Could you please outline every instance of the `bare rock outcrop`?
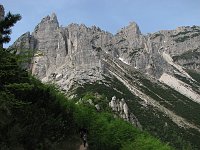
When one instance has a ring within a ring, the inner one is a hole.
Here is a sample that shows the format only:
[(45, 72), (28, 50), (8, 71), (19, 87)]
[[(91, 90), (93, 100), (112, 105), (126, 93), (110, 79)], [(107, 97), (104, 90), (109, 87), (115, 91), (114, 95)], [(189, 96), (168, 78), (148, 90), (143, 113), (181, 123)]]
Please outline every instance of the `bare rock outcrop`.
[(128, 121), (137, 127), (142, 128), (142, 127), (139, 122), (135, 115), (129, 111), (128, 105), (127, 104), (124, 99), (123, 97), (121, 100), (120, 100), (115, 97), (117, 96), (113, 96), (110, 102), (109, 101), (109, 106), (112, 110), (114, 114), (119, 116), (121, 118), (127, 121)]
[(112, 111), (119, 114), (120, 117), (128, 121), (129, 121), (129, 110), (127, 105), (124, 99), (123, 98), (120, 100), (116, 99), (116, 96), (113, 96), (111, 101), (109, 103), (109, 107), (111, 107)]

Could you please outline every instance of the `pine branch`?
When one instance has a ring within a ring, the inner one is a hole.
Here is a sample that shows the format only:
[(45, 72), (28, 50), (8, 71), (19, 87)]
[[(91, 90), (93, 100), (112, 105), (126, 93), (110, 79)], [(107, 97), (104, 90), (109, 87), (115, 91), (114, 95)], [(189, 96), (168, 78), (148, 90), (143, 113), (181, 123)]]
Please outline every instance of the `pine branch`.
[(9, 11), (8, 13), (4, 18), (4, 19), (0, 21), (0, 44), (4, 43), (8, 43), (10, 40), (10, 36), (9, 36), (12, 32), (12, 30), (10, 28), (14, 26), (15, 23), (21, 19), (21, 16), (18, 14), (11, 14)]

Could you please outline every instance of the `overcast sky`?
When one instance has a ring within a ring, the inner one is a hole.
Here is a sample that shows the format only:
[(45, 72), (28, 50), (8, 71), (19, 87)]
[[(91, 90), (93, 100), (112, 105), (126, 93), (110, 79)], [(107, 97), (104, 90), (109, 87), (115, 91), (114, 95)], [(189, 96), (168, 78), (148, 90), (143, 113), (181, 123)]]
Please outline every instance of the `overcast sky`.
[(129, 24), (129, 22), (134, 21), (139, 25), (140, 29), (144, 34), (149, 33), (155, 32), (159, 30), (174, 29), (179, 26), (185, 26), (200, 25), (200, 0), (1, 0), (0, 3), (4, 5), (6, 12), (10, 11), (15, 14), (20, 13), (23, 19), (14, 26), (12, 36), (11, 35), (12, 41), (8, 44), (11, 44), (22, 34), (28, 31), (32, 32), (35, 26), (40, 22), (42, 18), (55, 12), (57, 15), (60, 25), (65, 26), (71, 23), (82, 23), (88, 26), (94, 25), (98, 26), (102, 29), (110, 32), (114, 34), (120, 29), (125, 26)]

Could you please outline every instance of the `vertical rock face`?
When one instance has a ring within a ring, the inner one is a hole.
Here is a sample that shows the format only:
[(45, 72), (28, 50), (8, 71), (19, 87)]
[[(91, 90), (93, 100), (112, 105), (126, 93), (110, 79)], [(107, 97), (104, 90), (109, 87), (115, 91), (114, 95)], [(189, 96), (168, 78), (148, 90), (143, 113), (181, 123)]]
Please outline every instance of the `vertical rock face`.
[(158, 73), (154, 73), (154, 71), (155, 69), (150, 68), (153, 63), (152, 57), (158, 58), (154, 52), (154, 48), (150, 40), (148, 40), (148, 37), (141, 34), (141, 33), (137, 24), (133, 22), (129, 24), (130, 25), (122, 29), (122, 30), (115, 35), (115, 43), (114, 45), (116, 49), (118, 49), (120, 54), (119, 57), (122, 61), (135, 68), (140, 70), (140, 71), (144, 73), (148, 73), (154, 76), (159, 76)]
[(102, 79), (103, 65), (101, 64), (100, 57), (96, 52), (95, 48), (100, 47), (108, 43), (111, 35), (110, 33), (107, 33), (94, 26), (89, 28), (84, 25), (72, 24), (66, 27), (60, 27), (55, 14), (53, 14), (42, 19), (42, 20), (36, 27), (33, 33), (30, 36), (30, 33), (26, 33), (17, 40), (12, 47), (17, 47), (20, 49), (30, 49), (34, 52), (34, 56), (32, 62), (31, 68), (32, 74), (36, 75), (40, 79), (45, 82), (50, 81), (54, 81), (59, 83), (63, 90), (68, 90), (73, 84), (73, 83), (78, 81), (81, 84), (87, 82), (87, 81), (94, 82), (100, 79)]
[[(32, 35), (36, 40), (35, 49), (37, 49), (37, 52), (35, 53), (41, 53), (41, 56), (37, 57), (34, 58), (33, 62), (32, 73), (36, 75), (41, 79), (42, 79), (48, 75), (49, 74), (49, 70), (56, 70), (57, 58), (57, 54), (58, 56), (59, 54), (58, 43), (62, 40), (59, 34), (59, 28), (58, 30), (59, 25), (56, 17), (55, 14), (50, 15), (52, 16), (48, 16), (42, 19), (42, 20), (36, 27)], [(60, 58), (61, 60), (59, 61), (62, 61), (62, 58)], [(58, 54), (57, 53), (58, 50)]]
[(121, 29), (116, 35), (106, 32), (95, 26), (87, 27), (85, 25), (71, 24), (66, 27), (60, 27), (56, 15), (53, 14), (42, 19), (42, 20), (36, 27), (32, 35), (28, 32), (21, 36), (12, 46), (33, 50), (34, 56), (32, 60), (31, 67), (32, 73), (45, 82), (50, 81), (55, 82), (64, 90), (68, 90), (75, 82), (81, 84), (88, 82), (95, 82), (104, 78), (103, 75), (106, 69), (106, 65), (102, 63), (102, 59), (107, 59), (102, 55), (108, 55), (114, 59), (120, 60), (121, 62), (134, 68), (152, 77), (159, 79), (164, 73), (173, 74), (175, 70), (183, 74), (183, 76), (189, 76), (183, 72), (183, 67), (200, 71), (199, 64), (200, 52), (200, 27), (195, 26), (191, 27), (180, 27), (175, 30), (161, 31), (152, 34), (142, 35), (138, 26), (135, 22), (131, 22), (128, 26)]

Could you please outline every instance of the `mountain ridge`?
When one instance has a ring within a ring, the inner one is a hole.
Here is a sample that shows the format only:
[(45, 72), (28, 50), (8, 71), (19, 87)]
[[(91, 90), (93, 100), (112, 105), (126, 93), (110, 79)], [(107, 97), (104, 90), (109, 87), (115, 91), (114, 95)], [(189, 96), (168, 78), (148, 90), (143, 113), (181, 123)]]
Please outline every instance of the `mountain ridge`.
[[(174, 47), (174, 41), (170, 39), (169, 42), (163, 39), (163, 36), (166, 35), (165, 39), (178, 36), (182, 34), (184, 30), (189, 30), (185, 33), (190, 33), (194, 27), (180, 27), (175, 30), (170, 30), (166, 31), (162, 30), (148, 36), (142, 35), (137, 24), (133, 22), (128, 26), (121, 29), (118, 33), (114, 35), (108, 32), (106, 32), (95, 26), (89, 28), (82, 24), (81, 25), (75, 24), (70, 24), (66, 27), (59, 27), (59, 23), (55, 14), (52, 14), (52, 17), (48, 16), (42, 19), (42, 20), (36, 27), (32, 35), (28, 32), (13, 44), (14, 47), (18, 47), (30, 49), (34, 49), (46, 53), (45, 48), (52, 49), (48, 51), (56, 58), (52, 59), (47, 58), (52, 64), (56, 64), (56, 68), (65, 62), (65, 57), (69, 56), (69, 61), (73, 61), (77, 57), (72, 56), (72, 52), (78, 52), (82, 49), (90, 49), (92, 52), (94, 47), (101, 47), (107, 52), (120, 59), (143, 72), (149, 74), (153, 77), (159, 78), (165, 70), (162, 68), (167, 68), (166, 71), (173, 72), (174, 70), (171, 63), (167, 60), (165, 56), (169, 54), (171, 58), (176, 58), (175, 61), (182, 65), (184, 63), (184, 67), (193, 68), (198, 71), (199, 71), (198, 63), (193, 62), (189, 62), (187, 66), (187, 60), (178, 59), (177, 60), (178, 56), (189, 50), (195, 49), (199, 49), (198, 43), (191, 47), (196, 47), (189, 49), (187, 45), (180, 53), (180, 46), (181, 48), (188, 43), (184, 44), (177, 43), (177, 48), (172, 51)], [(56, 36), (51, 39), (54, 40), (54, 45), (43, 44), (40, 37), (47, 38), (51, 38), (52, 36)], [(37, 75), (42, 79), (44, 75), (44, 70), (39, 72), (43, 72), (43, 75)], [(52, 70), (46, 67), (45, 74), (49, 74), (46, 70)], [(57, 49), (55, 54), (52, 53), (53, 49)], [(195, 27), (194, 35), (196, 31), (200, 27)], [(162, 67), (156, 63), (157, 62), (162, 63)], [(83, 33), (83, 37), (77, 34)], [(34, 69), (32, 69), (34, 75), (38, 73), (34, 73)], [(59, 41), (54, 38), (60, 38)], [(169, 48), (169, 45), (172, 45), (172, 48)], [(39, 29), (41, 32), (37, 33)], [(52, 47), (54, 48), (48, 48), (48, 46)], [(51, 32), (50, 30), (54, 31), (56, 32)], [(157, 41), (161, 39), (161, 42)], [(180, 54), (176, 54), (178, 51)], [(47, 79), (49, 75), (46, 75)], [(198, 56), (196, 58), (198, 61)], [(21, 39), (24, 38), (24, 41)], [(169, 37), (169, 33), (171, 34)], [(155, 51), (157, 48), (157, 52)], [(171, 44), (168, 43), (172, 42)]]

